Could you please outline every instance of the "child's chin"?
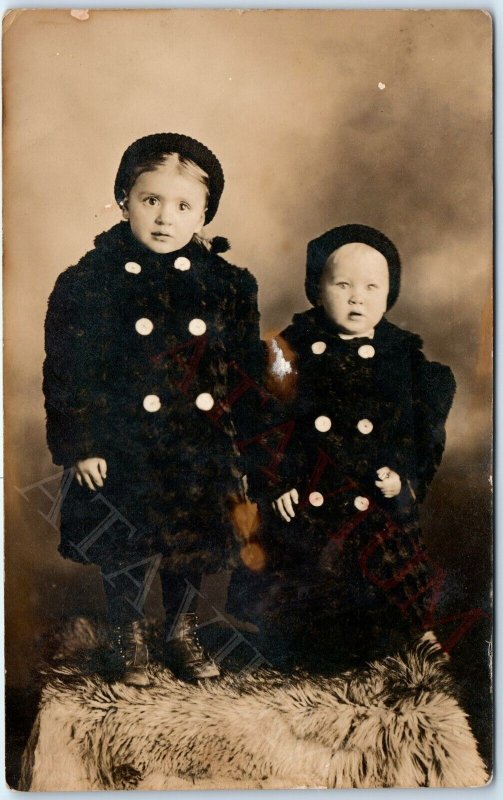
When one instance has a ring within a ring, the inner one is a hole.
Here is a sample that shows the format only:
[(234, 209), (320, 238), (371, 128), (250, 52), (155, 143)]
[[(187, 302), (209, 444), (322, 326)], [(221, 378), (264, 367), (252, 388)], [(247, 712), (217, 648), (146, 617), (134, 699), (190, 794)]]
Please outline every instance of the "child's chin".
[(172, 241), (160, 240), (153, 239), (146, 243), (145, 243), (148, 248), (157, 254), (168, 254), (176, 250), (180, 249), (179, 246)]
[(363, 323), (357, 322), (349, 322), (339, 327), (340, 327), (340, 332), (349, 335), (359, 333), (363, 331), (367, 327)]

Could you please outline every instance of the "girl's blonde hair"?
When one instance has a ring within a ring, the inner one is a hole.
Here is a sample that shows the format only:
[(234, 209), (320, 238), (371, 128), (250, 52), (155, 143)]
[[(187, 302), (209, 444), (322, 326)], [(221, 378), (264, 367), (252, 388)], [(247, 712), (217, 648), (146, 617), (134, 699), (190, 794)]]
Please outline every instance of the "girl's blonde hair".
[[(205, 187), (206, 195), (206, 201), (208, 200), (209, 192), (208, 183), (209, 185), (209, 176), (201, 167), (191, 160), (180, 155), (179, 153), (174, 152), (165, 154), (160, 163), (163, 165), (173, 166), (179, 174), (185, 174), (199, 181)], [(211, 246), (211, 239), (205, 237), (200, 233), (194, 233), (192, 239), (192, 241), (209, 250)]]

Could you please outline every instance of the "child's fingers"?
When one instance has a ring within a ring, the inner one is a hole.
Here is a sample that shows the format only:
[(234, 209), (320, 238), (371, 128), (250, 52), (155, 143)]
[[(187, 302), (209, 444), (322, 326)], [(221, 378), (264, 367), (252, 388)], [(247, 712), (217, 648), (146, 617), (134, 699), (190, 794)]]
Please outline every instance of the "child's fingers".
[(290, 522), (295, 515), (292, 503), (292, 496), (294, 492), (297, 497), (297, 503), (298, 501), (298, 495), (295, 489), (287, 492), (281, 496), (275, 501), (273, 503), (273, 507), (286, 522)]
[(81, 487), (83, 485), (82, 476), (81, 477), (80, 473), (76, 472), (75, 476), (78, 483)]
[(285, 507), (285, 496), (281, 496), (278, 502), (278, 506), (279, 512), (281, 516), (286, 522), (290, 522), (290, 517)]
[(381, 481), (375, 481), (375, 485), (379, 488), (385, 498), (392, 498), (396, 496), (400, 493), (401, 489), (401, 482), (398, 476), (389, 478)]
[(283, 504), (285, 509), (287, 513), (291, 518), (295, 517), (295, 513), (292, 501), (291, 492), (284, 494), (283, 497)]
[(95, 488), (97, 487), (102, 488), (104, 484), (99, 470), (99, 466), (97, 463), (93, 468), (89, 470), (89, 474)]
[(84, 481), (86, 485), (91, 491), (95, 491), (95, 487), (89, 474), (85, 473), (84, 472), (83, 477)]
[(274, 509), (284, 520), (288, 522), (290, 520), (289, 519), (283, 507), (283, 498), (281, 497), (272, 503)]
[(401, 489), (401, 481), (398, 475), (395, 473), (389, 483), (388, 489), (395, 495), (400, 493)]
[(102, 459), (98, 459), (98, 470), (103, 480), (106, 480), (107, 476), (107, 464), (106, 460)]
[(295, 503), (298, 504), (299, 502), (299, 498), (298, 491), (294, 488), (295, 489), (291, 490), (290, 495)]
[(380, 480), (384, 480), (390, 477), (391, 473), (391, 472), (390, 468), (386, 467), (382, 467), (375, 472), (378, 476)]

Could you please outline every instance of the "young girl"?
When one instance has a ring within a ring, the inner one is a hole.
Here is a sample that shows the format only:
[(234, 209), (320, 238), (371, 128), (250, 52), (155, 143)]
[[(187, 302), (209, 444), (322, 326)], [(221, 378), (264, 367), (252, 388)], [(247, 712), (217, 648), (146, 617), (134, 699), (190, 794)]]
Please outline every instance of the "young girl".
[(225, 239), (204, 240), (200, 231), (216, 214), (224, 183), (221, 165), (210, 149), (188, 136), (163, 132), (137, 140), (124, 153), (115, 179), (115, 195), (125, 220), (95, 238), (95, 248), (59, 276), (49, 302), (46, 324), (46, 356), (44, 371), (48, 441), (55, 463), (73, 469), (73, 481), (64, 483), (61, 517), (61, 555), (80, 562), (100, 565), (115, 644), (125, 666), (125, 682), (147, 685), (148, 652), (138, 623), (152, 568), (160, 562), (166, 621), (168, 662), (178, 675), (187, 679), (217, 675), (217, 666), (204, 656), (194, 633), (195, 620), (183, 602), (187, 587), (198, 589), (203, 572), (217, 571), (234, 562), (234, 535), (228, 512), (228, 498), (242, 495), (240, 458), (236, 442), (250, 414), (245, 394), (236, 404), (229, 400), (244, 371), (253, 378), (261, 373), (261, 351), (256, 281), (248, 271), (230, 265), (217, 254), (229, 248)]
[[(418, 523), (419, 506), (441, 460), (445, 441), (445, 421), (454, 396), (455, 381), (449, 368), (425, 359), (419, 337), (388, 322), (384, 316), (397, 300), (400, 282), (400, 259), (394, 244), (378, 231), (362, 225), (346, 225), (329, 231), (308, 245), (306, 291), (313, 308), (294, 316), (292, 323), (272, 342), (269, 387), (282, 400), (281, 429), (288, 442), (279, 469), (255, 474), (251, 491), (262, 500), (263, 531), (268, 557), (268, 570), (255, 582), (262, 586), (253, 603), (279, 659), (287, 655), (294, 663), (329, 664), (341, 657), (369, 658), (385, 652), (426, 623), (434, 601), (434, 589)], [(276, 519), (267, 510), (273, 502)]]

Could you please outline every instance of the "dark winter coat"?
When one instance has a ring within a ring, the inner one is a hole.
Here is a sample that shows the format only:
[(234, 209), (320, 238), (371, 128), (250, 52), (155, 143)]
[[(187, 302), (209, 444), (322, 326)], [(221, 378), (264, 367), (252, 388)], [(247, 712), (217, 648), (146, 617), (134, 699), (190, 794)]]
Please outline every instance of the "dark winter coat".
[[(249, 392), (235, 402), (231, 392), (242, 380), (241, 370), (255, 378), (260, 373), (262, 352), (259, 336), (256, 281), (248, 271), (235, 267), (195, 242), (168, 255), (157, 255), (138, 243), (125, 222), (96, 237), (95, 248), (59, 276), (50, 298), (46, 322), (46, 357), (44, 369), (48, 443), (55, 463), (69, 468), (82, 458), (101, 457), (107, 460), (108, 475), (104, 488), (95, 494), (71, 480), (63, 484), (60, 553), (77, 561), (97, 563), (109, 571), (158, 551), (165, 555), (165, 566), (172, 570), (212, 571), (233, 560), (234, 536), (227, 509), (228, 496), (241, 492), (241, 475), (245, 470), (235, 441), (246, 434), (246, 422), (250, 417)], [(195, 403), (203, 395), (202, 409)]]
[[(341, 339), (321, 307), (297, 315), (276, 341), (270, 384), (284, 399), (286, 383), (290, 396), (283, 402), (275, 423), (280, 424), (282, 457), (255, 474), (252, 488), (256, 498), (262, 498), (264, 540), (269, 561), (267, 575), (261, 577), (263, 588), (256, 591), (255, 607), (270, 623), (284, 629), (315, 632), (323, 638), (337, 619), (346, 619), (353, 630), (365, 619), (396, 616), (420, 626), (432, 600), (431, 575), (418, 523), (418, 508), (442, 458), (445, 441), (445, 424), (456, 386), (450, 368), (424, 358), (421, 339), (383, 319), (376, 327), (373, 339)], [(287, 523), (270, 513), (271, 500), (296, 487), (300, 497), (295, 519)], [(375, 485), (377, 468), (389, 467), (401, 477), (402, 491), (397, 498), (386, 499)]]

